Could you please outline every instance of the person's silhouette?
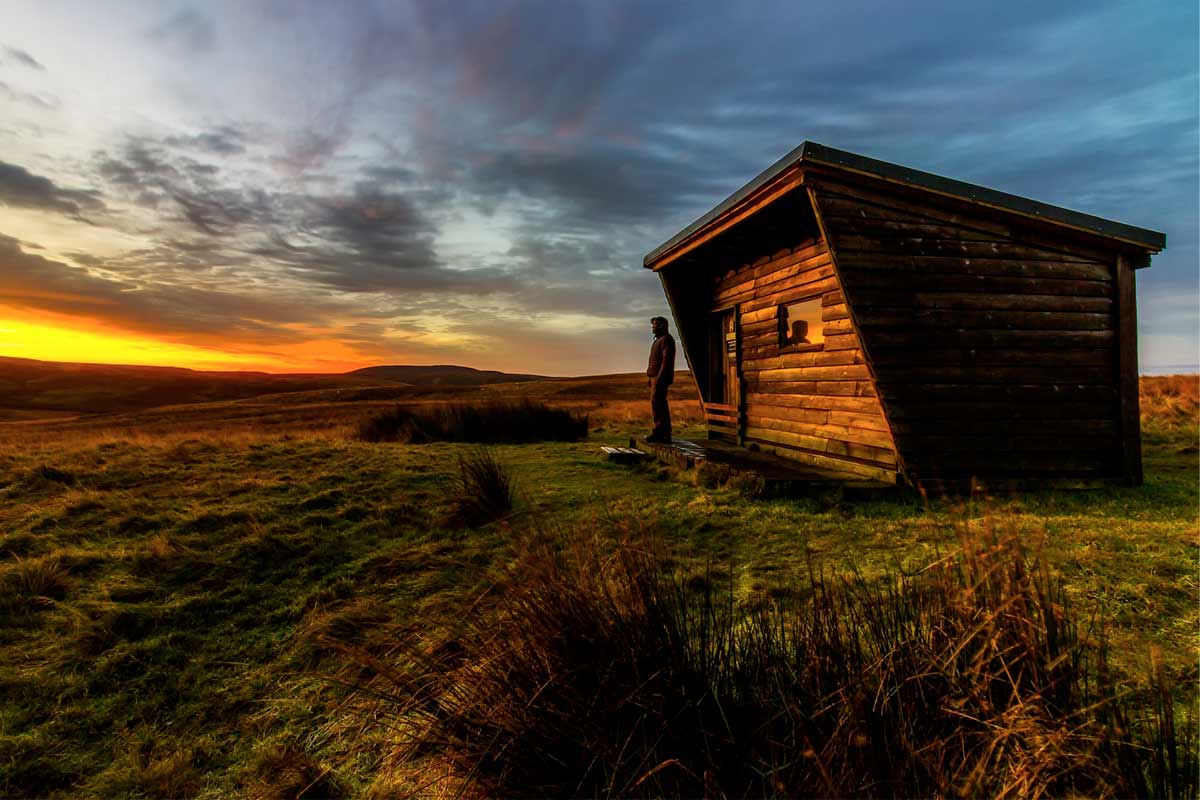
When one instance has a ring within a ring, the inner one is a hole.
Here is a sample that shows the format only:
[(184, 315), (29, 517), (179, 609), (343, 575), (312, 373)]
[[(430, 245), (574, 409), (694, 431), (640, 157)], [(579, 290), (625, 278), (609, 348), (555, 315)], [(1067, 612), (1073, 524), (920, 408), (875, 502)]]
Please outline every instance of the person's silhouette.
[(808, 344), (810, 343), (807, 337), (808, 329), (808, 322), (804, 320), (794, 320), (791, 326), (791, 336), (789, 340), (789, 344)]

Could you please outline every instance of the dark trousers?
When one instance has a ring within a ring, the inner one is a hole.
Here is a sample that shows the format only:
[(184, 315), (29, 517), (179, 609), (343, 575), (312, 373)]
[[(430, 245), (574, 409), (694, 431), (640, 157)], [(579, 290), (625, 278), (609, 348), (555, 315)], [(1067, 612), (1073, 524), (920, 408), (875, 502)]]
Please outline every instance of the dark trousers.
[(670, 439), (672, 435), (672, 426), (668, 400), (668, 393), (669, 385), (654, 383), (651, 393), (651, 407), (653, 419), (653, 430), (651, 435), (656, 438)]

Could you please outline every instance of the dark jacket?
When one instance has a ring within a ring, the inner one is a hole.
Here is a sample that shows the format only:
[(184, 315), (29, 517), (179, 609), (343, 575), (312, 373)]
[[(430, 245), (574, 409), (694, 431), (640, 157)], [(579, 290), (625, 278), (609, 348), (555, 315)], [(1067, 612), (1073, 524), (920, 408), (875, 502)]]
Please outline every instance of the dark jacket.
[(673, 337), (669, 333), (656, 337), (651, 346), (647, 371), (647, 376), (655, 379), (655, 385), (669, 386), (673, 383), (675, 356), (676, 349)]

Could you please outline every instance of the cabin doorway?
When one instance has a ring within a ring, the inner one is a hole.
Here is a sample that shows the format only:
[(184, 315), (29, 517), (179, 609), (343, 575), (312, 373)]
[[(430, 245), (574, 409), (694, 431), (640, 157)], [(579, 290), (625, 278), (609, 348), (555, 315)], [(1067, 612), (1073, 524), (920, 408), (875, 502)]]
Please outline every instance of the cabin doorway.
[(740, 402), (741, 392), (738, 364), (739, 350), (737, 316), (736, 307), (713, 312), (710, 321), (709, 397), (705, 405), (711, 434), (737, 441), (740, 425)]

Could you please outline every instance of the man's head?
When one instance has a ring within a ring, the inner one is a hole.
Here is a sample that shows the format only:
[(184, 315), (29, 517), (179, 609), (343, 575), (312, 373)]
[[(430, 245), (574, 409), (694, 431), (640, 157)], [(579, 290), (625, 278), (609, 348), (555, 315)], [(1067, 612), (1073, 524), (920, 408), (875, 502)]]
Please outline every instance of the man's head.
[(660, 336), (668, 332), (668, 322), (665, 317), (657, 316), (651, 319), (652, 332), (657, 336)]

